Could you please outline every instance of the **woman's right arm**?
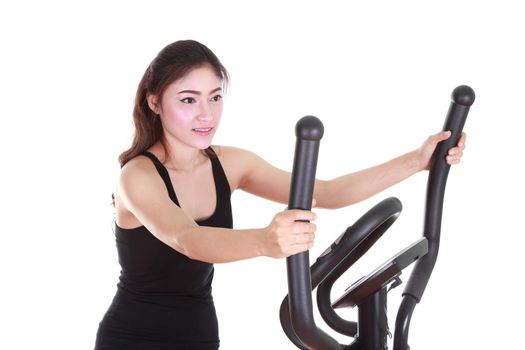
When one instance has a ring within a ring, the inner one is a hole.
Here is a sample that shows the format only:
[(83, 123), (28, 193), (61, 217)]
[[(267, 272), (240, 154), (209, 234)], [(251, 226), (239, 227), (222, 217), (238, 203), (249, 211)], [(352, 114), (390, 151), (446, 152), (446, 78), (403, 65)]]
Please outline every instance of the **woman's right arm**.
[(267, 256), (277, 258), (286, 257), (310, 249), (313, 245), (315, 225), (307, 222), (297, 222), (297, 220), (315, 221), (315, 214), (309, 211), (297, 210), (286, 210), (277, 214), (266, 228), (236, 230), (199, 226), (181, 209), (169, 198), (166, 187), (150, 162), (137, 159), (126, 164), (122, 169), (117, 194), (119, 205), (136, 217), (148, 230), (160, 240), (169, 246), (192, 259), (212, 263), (220, 263), (241, 260), (259, 256)]

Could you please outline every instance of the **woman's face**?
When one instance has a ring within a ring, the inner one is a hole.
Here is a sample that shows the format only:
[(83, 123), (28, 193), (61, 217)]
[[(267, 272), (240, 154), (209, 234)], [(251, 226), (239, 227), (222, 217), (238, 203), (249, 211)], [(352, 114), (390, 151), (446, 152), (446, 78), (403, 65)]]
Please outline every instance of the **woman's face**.
[(170, 140), (182, 143), (193, 148), (206, 149), (211, 145), (212, 139), (219, 125), (223, 109), (222, 92), (222, 81), (208, 64), (203, 66), (193, 69), (182, 78), (169, 85), (162, 96), (157, 112), (160, 116), (166, 137)]

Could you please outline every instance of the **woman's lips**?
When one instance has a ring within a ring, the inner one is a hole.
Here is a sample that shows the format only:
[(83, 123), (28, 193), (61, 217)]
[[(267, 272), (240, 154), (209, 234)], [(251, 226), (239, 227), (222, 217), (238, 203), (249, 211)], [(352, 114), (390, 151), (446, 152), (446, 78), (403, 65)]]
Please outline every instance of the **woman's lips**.
[(196, 128), (192, 129), (192, 131), (202, 136), (207, 136), (212, 133), (213, 127), (209, 127), (207, 128)]

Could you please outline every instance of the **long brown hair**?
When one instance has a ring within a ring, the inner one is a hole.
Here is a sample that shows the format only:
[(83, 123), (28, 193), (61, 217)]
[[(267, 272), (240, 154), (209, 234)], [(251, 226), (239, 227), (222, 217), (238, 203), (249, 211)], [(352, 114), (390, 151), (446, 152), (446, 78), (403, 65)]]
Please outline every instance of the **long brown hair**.
[(136, 94), (133, 112), (133, 119), (135, 130), (131, 146), (118, 157), (121, 168), (130, 160), (143, 152), (160, 140), (166, 152), (168, 151), (163, 138), (163, 130), (160, 118), (149, 108), (147, 99), (149, 95), (154, 95), (160, 98), (170, 84), (180, 79), (190, 71), (203, 65), (209, 64), (221, 80), (225, 90), (229, 81), (228, 72), (216, 56), (208, 47), (194, 40), (182, 40), (170, 44), (161, 50), (146, 70), (138, 86)]

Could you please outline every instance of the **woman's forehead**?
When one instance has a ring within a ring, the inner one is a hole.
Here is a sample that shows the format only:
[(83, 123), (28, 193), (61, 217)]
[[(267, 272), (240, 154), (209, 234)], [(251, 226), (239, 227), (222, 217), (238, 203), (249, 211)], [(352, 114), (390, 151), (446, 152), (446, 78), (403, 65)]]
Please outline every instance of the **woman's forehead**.
[(186, 74), (181, 78), (176, 81), (172, 84), (179, 89), (182, 90), (210, 91), (217, 88), (222, 86), (221, 78), (217, 76), (216, 72), (208, 65), (203, 66), (192, 69)]

